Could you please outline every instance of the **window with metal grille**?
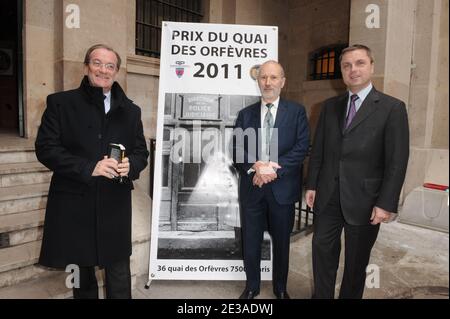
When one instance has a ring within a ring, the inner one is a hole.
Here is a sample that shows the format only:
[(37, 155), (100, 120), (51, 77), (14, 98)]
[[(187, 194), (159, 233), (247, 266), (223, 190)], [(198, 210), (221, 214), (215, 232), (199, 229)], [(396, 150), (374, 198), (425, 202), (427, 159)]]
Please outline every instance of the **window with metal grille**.
[(161, 28), (162, 21), (189, 22), (200, 22), (202, 16), (202, 0), (136, 0), (136, 54), (141, 55), (160, 58)]
[(311, 53), (310, 64), (310, 80), (337, 79), (342, 78), (342, 75), (340, 69), (339, 57), (342, 51), (348, 45), (340, 45), (338, 46), (333, 46), (319, 49)]

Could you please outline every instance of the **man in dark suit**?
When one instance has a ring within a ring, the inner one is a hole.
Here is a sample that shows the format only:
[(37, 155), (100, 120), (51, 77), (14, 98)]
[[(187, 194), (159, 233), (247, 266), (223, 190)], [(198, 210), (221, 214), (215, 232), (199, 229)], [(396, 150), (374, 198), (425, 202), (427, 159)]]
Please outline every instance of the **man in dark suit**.
[[(73, 286), (74, 298), (98, 298), (98, 289), (94, 266), (105, 267), (106, 298), (131, 298), (130, 256), (132, 251), (131, 242), (131, 191), (133, 187), (132, 180), (136, 179), (147, 164), (148, 153), (144, 136), (140, 108), (129, 100), (115, 79), (120, 69), (120, 55), (107, 45), (95, 45), (87, 51), (84, 63), (85, 75), (78, 89), (56, 93), (48, 96), (46, 109), (43, 115), (35, 145), (37, 158), (53, 172), (48, 198), (39, 264), (60, 269), (73, 264), (79, 267), (79, 287)], [(107, 156), (110, 143), (125, 145), (125, 158), (119, 163), (114, 159)]]
[(260, 290), (260, 268), (263, 233), (267, 226), (272, 239), (273, 249), (273, 291), (278, 299), (290, 298), (286, 290), (288, 272), (290, 236), (294, 221), (294, 203), (299, 200), (301, 177), (300, 168), (308, 149), (309, 141), (307, 120), (304, 107), (296, 103), (280, 99), (280, 93), (285, 83), (284, 71), (281, 65), (273, 60), (260, 65), (257, 81), (262, 95), (261, 101), (245, 108), (239, 112), (235, 126), (235, 139), (233, 145), (233, 160), (240, 173), (239, 198), (241, 212), (244, 264), (247, 278), (246, 287), (240, 299), (252, 299), (258, 295)]
[(343, 50), (340, 59), (342, 75), (348, 90), (345, 94), (325, 101), (316, 130), (308, 171), (306, 199), (307, 205), (314, 208), (314, 230), (312, 251), (313, 257), (314, 287), (314, 298), (334, 298), (336, 276), (339, 263), (342, 228), (345, 232), (345, 268), (339, 298), (362, 298), (365, 284), (366, 268), (369, 262), (370, 254), (378, 233), (381, 222), (389, 222), (397, 211), (399, 197), (405, 176), (409, 154), (409, 134), (407, 113), (404, 102), (375, 90), (370, 80), (374, 70), (374, 61), (370, 49), (362, 45), (353, 45)]

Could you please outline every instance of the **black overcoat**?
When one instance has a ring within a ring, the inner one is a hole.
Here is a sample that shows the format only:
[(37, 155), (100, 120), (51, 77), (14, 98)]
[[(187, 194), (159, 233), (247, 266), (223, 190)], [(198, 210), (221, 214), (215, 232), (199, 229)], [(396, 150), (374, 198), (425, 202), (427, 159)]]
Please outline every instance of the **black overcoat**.
[[(115, 82), (112, 88), (111, 109), (105, 116), (104, 109), (104, 96), (101, 88), (89, 86), (88, 78), (84, 77), (78, 89), (56, 93), (48, 96), (46, 109), (43, 115), (35, 145), (38, 160), (53, 172), (49, 192), (45, 218), (43, 239), (39, 262), (41, 265), (59, 268), (71, 264), (82, 266), (107, 265), (112, 262), (131, 256), (131, 191), (133, 187), (132, 180), (136, 179), (147, 164), (148, 153), (143, 131), (140, 108), (127, 98), (119, 84)], [(101, 176), (93, 177), (92, 173), (97, 162), (107, 155), (109, 143), (119, 143), (124, 145), (130, 162), (129, 178), (121, 184)]]

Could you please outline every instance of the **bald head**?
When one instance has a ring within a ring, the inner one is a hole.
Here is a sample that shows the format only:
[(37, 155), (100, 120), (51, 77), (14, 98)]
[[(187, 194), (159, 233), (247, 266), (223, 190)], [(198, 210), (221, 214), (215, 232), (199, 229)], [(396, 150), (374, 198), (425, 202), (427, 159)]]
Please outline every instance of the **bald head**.
[(285, 78), (285, 74), (284, 69), (280, 63), (274, 60), (269, 60), (260, 65), (259, 70), (260, 73), (261, 69), (271, 66), (279, 70), (281, 77)]
[(263, 63), (260, 67), (258, 73), (258, 78), (257, 78), (263, 101), (267, 103), (272, 103), (277, 100), (280, 95), (281, 90), (284, 86), (285, 82), (285, 75), (283, 67), (277, 61), (270, 60)]

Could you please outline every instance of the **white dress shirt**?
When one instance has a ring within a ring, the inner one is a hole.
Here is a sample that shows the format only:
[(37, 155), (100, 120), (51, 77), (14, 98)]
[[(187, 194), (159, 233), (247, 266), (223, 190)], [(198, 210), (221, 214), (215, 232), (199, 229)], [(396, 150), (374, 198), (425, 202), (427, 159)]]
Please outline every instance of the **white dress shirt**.
[(104, 100), (104, 103), (105, 113), (106, 115), (109, 111), (111, 107), (111, 91), (108, 92), (103, 94), (105, 96), (106, 96)]
[(372, 89), (373, 87), (372, 83), (370, 83), (367, 87), (360, 91), (356, 93), (349, 91), (348, 92), (349, 96), (347, 104), (347, 110), (346, 115), (347, 117), (350, 109), (350, 106), (351, 96), (354, 94), (358, 95), (358, 99), (355, 101), (355, 105), (356, 113), (360, 108), (365, 99)]

